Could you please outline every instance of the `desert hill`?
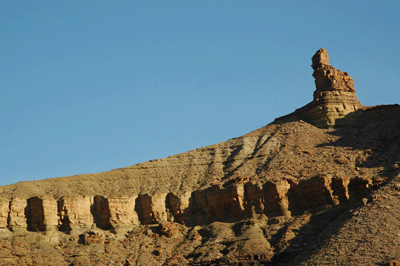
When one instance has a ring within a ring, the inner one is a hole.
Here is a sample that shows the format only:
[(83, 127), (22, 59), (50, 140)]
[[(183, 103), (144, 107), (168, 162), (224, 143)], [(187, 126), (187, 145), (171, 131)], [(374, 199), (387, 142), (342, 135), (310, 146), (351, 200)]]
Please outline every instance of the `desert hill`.
[(234, 139), (172, 156), (106, 172), (19, 183), (0, 187), (0, 261), (2, 265), (320, 265), (384, 265), (400, 258), (397, 202), (399, 198), (400, 180), (400, 105), (363, 106), (357, 99), (353, 81), (347, 72), (342, 72), (329, 65), (328, 51), (320, 48), (312, 58), (316, 88), (312, 102), (288, 115), (277, 119), (269, 125)]

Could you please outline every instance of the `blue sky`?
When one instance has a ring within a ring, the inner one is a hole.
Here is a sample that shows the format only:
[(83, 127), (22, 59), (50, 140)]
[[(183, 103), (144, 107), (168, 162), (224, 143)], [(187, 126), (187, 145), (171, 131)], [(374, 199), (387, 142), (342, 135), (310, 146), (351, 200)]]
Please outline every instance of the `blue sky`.
[(390, 104), (399, 103), (400, 75), (400, 1), (152, 1), (5, 1), (0, 2), (0, 185), (24, 181), (112, 170), (153, 159), (165, 157), (240, 136), (268, 124), (278, 117), (289, 113), (311, 101), (314, 88), (310, 58), (321, 46), (329, 51), (331, 65), (349, 73), (353, 77), (359, 101), (365, 105)]

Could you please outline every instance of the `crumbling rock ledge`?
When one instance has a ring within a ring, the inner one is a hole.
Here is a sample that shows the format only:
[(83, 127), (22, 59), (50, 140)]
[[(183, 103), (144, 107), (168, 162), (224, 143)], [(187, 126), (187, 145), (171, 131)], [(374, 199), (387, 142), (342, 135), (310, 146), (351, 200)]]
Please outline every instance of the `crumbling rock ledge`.
[(101, 229), (108, 230), (133, 226), (151, 224), (158, 224), (166, 221), (179, 223), (189, 226), (208, 224), (214, 221), (235, 221), (251, 217), (255, 214), (263, 214), (270, 217), (298, 215), (307, 212), (311, 212), (319, 210), (348, 201), (353, 194), (356, 199), (367, 195), (372, 187), (371, 181), (367, 179), (350, 179), (333, 178), (329, 176), (318, 176), (314, 178), (298, 182), (291, 180), (281, 180), (276, 182), (256, 183), (249, 182), (235, 184), (217, 185), (182, 196), (171, 193), (143, 194), (128, 196), (111, 197), (107, 198), (99, 195), (94, 197), (76, 196), (63, 197), (59, 199), (44, 197), (33, 197), (28, 199), (14, 198), (0, 198), (0, 228), (7, 228), (12, 231), (20, 230), (39, 231), (56, 230), (70, 232), (74, 230), (81, 231), (90, 229), (94, 226)]

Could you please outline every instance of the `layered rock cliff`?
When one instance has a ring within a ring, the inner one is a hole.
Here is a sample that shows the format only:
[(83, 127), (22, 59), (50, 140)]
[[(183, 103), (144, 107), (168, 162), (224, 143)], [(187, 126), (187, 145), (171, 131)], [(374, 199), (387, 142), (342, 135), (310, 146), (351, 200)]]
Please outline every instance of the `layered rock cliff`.
[[(399, 173), (400, 149), (400, 109), (398, 105), (371, 107), (364, 107), (357, 100), (352, 77), (330, 66), (327, 51), (321, 48), (312, 58), (316, 88), (313, 101), (304, 107), (264, 127), (237, 138), (184, 153), (102, 173), (81, 175), (21, 183), (0, 187), (0, 234), (11, 241), (4, 240), (3, 246), (11, 252), (7, 258), (18, 257), (17, 239), (25, 235), (35, 235), (47, 249), (51, 250), (68, 265), (78, 265), (93, 257), (92, 245), (99, 245), (104, 252), (95, 256), (105, 263), (111, 261), (117, 265), (175, 265), (196, 264), (200, 265), (237, 263), (252, 265), (279, 261), (281, 254), (286, 254), (299, 229), (309, 224), (311, 214), (340, 211), (358, 202), (372, 191)], [(26, 254), (33, 254), (38, 250), (26, 248)], [(87, 253), (83, 256), (76, 253), (77, 247)], [(134, 237), (139, 244), (132, 244)], [(127, 249), (135, 249), (135, 255)]]
[(358, 114), (357, 110), (364, 109), (363, 105), (357, 100), (356, 92), (353, 80), (347, 72), (343, 72), (329, 65), (329, 61), (328, 50), (320, 48), (312, 58), (312, 68), (314, 69), (313, 76), (315, 80), (316, 89), (313, 96), (313, 101), (302, 110), (304, 118), (317, 127), (328, 127), (348, 125), (354, 123)]
[[(43, 231), (51, 229), (66, 231), (82, 228), (90, 228), (94, 225), (105, 230), (130, 225), (153, 224), (165, 221), (172, 221), (191, 226), (208, 223), (216, 220), (220, 221), (250, 217), (252, 212), (263, 213), (269, 217), (284, 216), (322, 209), (345, 202), (352, 198), (358, 198), (368, 194), (372, 187), (382, 182), (375, 177), (376, 169), (360, 169), (364, 161), (372, 154), (372, 150), (353, 150), (329, 144), (338, 139), (311, 125), (301, 121), (287, 123), (280, 125), (272, 125), (239, 138), (168, 158), (96, 175), (82, 176), (85, 180), (99, 183), (107, 182), (107, 190), (87, 191), (86, 196), (84, 190), (94, 188), (76, 184), (81, 176), (72, 177), (69, 183), (75, 184), (77, 193), (66, 189), (62, 192), (53, 188), (59, 185), (57, 179), (12, 185), (17, 189), (4, 191), (1, 201), (0, 225), (11, 230), (22, 228), (32, 231)], [(38, 193), (25, 198), (15, 197), (21, 193), (30, 194), (36, 185), (42, 189), (58, 191), (56, 195)], [(118, 174), (125, 173), (114, 185), (108, 183)], [(33, 185), (27, 193), (19, 185)], [(121, 186), (118, 193), (107, 193), (117, 186)], [(156, 185), (157, 181), (161, 187), (158, 191)], [(148, 174), (157, 172), (160, 176)]]

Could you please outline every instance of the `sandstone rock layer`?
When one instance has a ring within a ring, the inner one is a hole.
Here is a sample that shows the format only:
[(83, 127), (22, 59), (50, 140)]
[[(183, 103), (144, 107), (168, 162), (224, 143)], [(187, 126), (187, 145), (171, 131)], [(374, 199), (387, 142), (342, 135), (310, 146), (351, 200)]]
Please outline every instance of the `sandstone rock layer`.
[[(104, 197), (99, 195), (94, 197), (63, 197), (57, 200), (46, 198), (35, 197), (24, 200), (3, 198), (1, 202), (2, 210), (0, 224), (3, 228), (18, 229), (25, 229), (31, 231), (43, 231), (55, 229), (62, 231), (81, 230), (96, 227), (106, 230), (121, 227), (161, 223), (166, 221), (177, 222), (191, 226), (202, 224), (207, 224), (214, 221), (228, 221), (251, 218), (253, 213), (264, 214), (269, 217), (283, 216), (290, 217), (291, 213), (300, 214), (306, 211), (314, 211), (349, 200), (348, 190), (356, 188), (346, 186), (351, 184), (345, 180), (324, 176), (318, 176), (309, 180), (298, 181), (286, 180), (275, 182), (260, 183), (248, 182), (242, 184), (216, 185), (204, 190), (196, 191), (186, 198), (173, 197), (173, 194), (141, 194), (129, 197)], [(361, 196), (368, 194), (373, 184), (370, 180), (363, 179), (356, 189)], [(342, 185), (332, 187), (333, 183)]]
[(363, 108), (362, 104), (357, 100), (353, 80), (347, 72), (343, 72), (329, 65), (328, 51), (321, 48), (312, 58), (312, 67), (314, 70), (313, 76), (315, 79), (316, 90), (314, 93), (314, 98), (309, 107), (310, 109), (306, 112), (305, 117), (313, 124), (319, 127), (331, 127), (337, 125), (345, 125), (353, 123), (357, 114), (356, 111)]

